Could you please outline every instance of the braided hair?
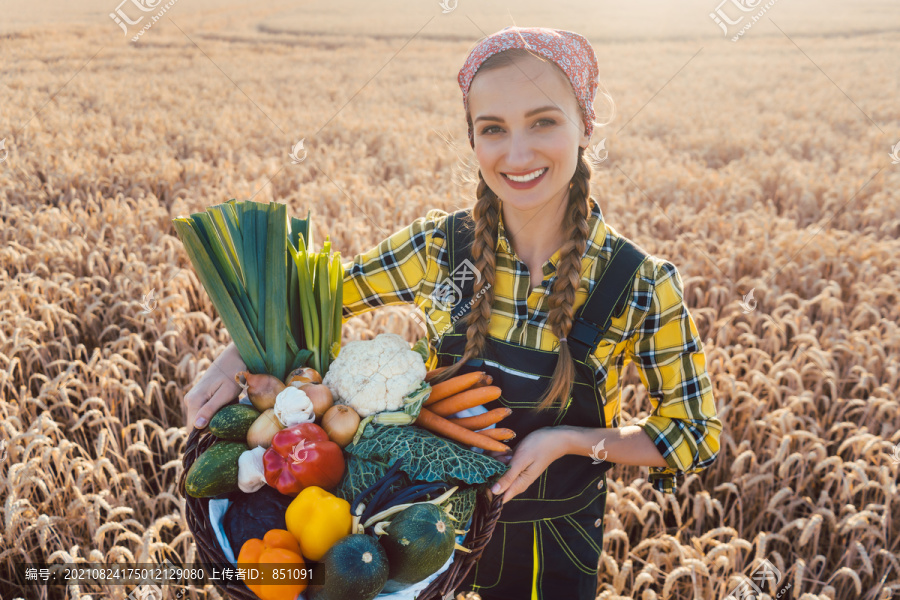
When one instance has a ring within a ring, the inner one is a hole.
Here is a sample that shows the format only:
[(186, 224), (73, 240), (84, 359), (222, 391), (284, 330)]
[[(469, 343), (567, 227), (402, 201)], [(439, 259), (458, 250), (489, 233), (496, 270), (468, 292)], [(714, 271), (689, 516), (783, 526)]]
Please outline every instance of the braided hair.
[[(575, 378), (575, 367), (566, 338), (573, 324), (575, 296), (581, 281), (581, 262), (590, 232), (587, 221), (590, 211), (590, 184), (592, 169), (583, 147), (579, 146), (576, 170), (571, 180), (563, 227), (565, 242), (561, 248), (556, 277), (548, 300), (549, 310), (547, 321), (552, 332), (560, 339), (559, 358), (547, 390), (538, 401), (537, 410), (546, 410), (557, 404), (560, 411), (564, 410)], [(492, 306), (496, 264), (495, 251), (501, 207), (499, 198), (488, 186), (479, 168), (475, 207), (472, 214), (475, 226), (471, 252), (476, 267), (483, 277), (475, 283), (472, 310), (463, 317), (467, 335), (465, 350), (460, 359), (439, 373), (431, 382), (435, 384), (453, 377), (465, 363), (483, 353), (488, 332)], [(547, 60), (524, 49), (511, 49), (491, 56), (482, 64), (480, 71), (507, 65), (515, 58), (527, 54), (543, 60)]]

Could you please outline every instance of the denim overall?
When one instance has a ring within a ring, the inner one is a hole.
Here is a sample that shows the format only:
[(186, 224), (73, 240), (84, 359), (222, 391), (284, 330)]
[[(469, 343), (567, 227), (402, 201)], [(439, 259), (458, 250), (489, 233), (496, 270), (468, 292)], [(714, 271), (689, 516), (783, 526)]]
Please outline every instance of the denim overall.
[[(602, 549), (604, 513), (607, 493), (606, 471), (614, 465), (605, 461), (597, 462), (590, 457), (570, 454), (555, 460), (531, 486), (504, 505), (490, 542), (479, 560), (456, 592), (476, 591), (483, 600), (592, 600), (596, 597), (598, 561)], [(518, 434), (508, 444), (512, 450), (529, 433), (540, 428), (561, 425), (600, 428), (605, 426), (603, 387), (587, 360), (608, 330), (611, 315), (623, 312), (632, 280), (647, 254), (623, 238), (619, 238), (611, 261), (576, 317), (567, 339), (575, 361), (577, 374), (571, 395), (562, 414), (556, 407), (538, 413), (532, 409), (548, 385), (558, 359), (558, 351), (544, 351), (487, 337), (483, 355), (466, 363), (459, 372), (485, 371), (502, 390), (501, 397), (484, 405), (486, 409), (509, 407), (513, 413), (501, 423)], [(462, 288), (461, 297), (450, 312), (452, 328), (439, 339), (436, 349), (439, 368), (457, 362), (465, 350), (466, 334), (459, 318), (467, 314), (475, 283), (470, 278)], [(449, 218), (448, 252), (451, 274), (471, 256), (472, 224), (469, 210), (454, 212)]]

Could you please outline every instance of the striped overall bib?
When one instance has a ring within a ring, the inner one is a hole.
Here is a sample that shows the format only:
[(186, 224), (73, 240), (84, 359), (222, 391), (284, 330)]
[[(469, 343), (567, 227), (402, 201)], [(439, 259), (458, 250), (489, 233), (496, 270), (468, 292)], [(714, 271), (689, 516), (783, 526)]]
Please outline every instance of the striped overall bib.
[[(602, 548), (604, 513), (607, 493), (606, 472), (613, 464), (586, 456), (567, 455), (554, 461), (529, 488), (505, 504), (491, 539), (479, 561), (456, 591), (476, 591), (483, 600), (592, 600), (596, 597), (598, 561)], [(512, 414), (503, 421), (503, 427), (511, 428), (518, 435), (507, 444), (514, 450), (517, 442), (536, 429), (561, 425), (584, 427), (606, 427), (602, 387), (588, 361), (609, 326), (610, 319), (625, 309), (625, 292), (647, 254), (621, 237), (609, 264), (577, 315), (567, 339), (575, 359), (576, 378), (565, 410), (533, 411), (537, 400), (547, 388), (558, 359), (558, 351), (544, 351), (487, 337), (483, 355), (466, 363), (459, 372), (486, 371), (503, 392), (499, 399), (483, 405), (488, 410), (500, 407), (512, 408)], [(474, 286), (470, 279), (462, 289), (462, 296), (450, 312), (452, 327), (437, 343), (437, 368), (457, 362), (465, 350), (466, 334), (460, 318), (468, 312)], [(469, 210), (454, 212), (449, 219), (448, 252), (451, 273), (466, 259), (471, 260), (472, 221)]]

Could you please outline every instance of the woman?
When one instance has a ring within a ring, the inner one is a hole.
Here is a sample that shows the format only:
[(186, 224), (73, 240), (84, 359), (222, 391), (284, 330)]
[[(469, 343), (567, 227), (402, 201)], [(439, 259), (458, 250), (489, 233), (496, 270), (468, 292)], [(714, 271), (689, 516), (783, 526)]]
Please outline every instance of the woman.
[[(489, 372), (504, 394), (484, 408), (509, 407), (514, 411), (502, 424), (518, 432), (510, 456), (500, 456), (510, 467), (492, 490), (504, 503), (495, 532), (482, 557), (457, 591), (476, 590), (483, 599), (594, 599), (607, 489), (605, 472), (615, 463), (650, 466), (654, 488), (674, 493), (676, 475), (708, 468), (718, 453), (720, 426), (698, 332), (684, 302), (681, 276), (670, 262), (648, 255), (604, 222), (598, 203), (590, 196), (591, 168), (584, 154), (594, 127), (593, 101), (598, 85), (597, 60), (588, 41), (576, 33), (552, 29), (508, 27), (478, 42), (458, 75), (472, 145), (480, 168), (474, 208), (449, 214), (436, 208), (344, 266), (344, 318), (386, 305), (413, 302), (426, 314), (428, 334), (434, 340), (427, 368), (446, 367), (434, 382), (474, 370)], [(188, 397), (189, 422), (198, 414), (198, 428), (237, 394), (229, 376), (244, 366), (232, 345)], [(629, 360), (634, 361), (651, 398), (653, 414), (638, 425), (619, 427), (619, 375)]]

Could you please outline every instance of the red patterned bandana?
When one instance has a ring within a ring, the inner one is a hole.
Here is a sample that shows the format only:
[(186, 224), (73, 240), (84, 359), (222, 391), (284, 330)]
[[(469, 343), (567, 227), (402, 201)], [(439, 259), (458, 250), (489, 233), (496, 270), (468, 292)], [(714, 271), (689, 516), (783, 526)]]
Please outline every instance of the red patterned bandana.
[[(540, 27), (524, 27), (510, 26), (481, 40), (470, 53), (458, 76), (459, 85), (463, 93), (464, 110), (468, 110), (468, 94), (471, 83), (478, 69), (485, 60), (492, 55), (511, 48), (527, 48), (553, 61), (565, 72), (573, 87), (578, 101), (585, 115), (586, 132), (589, 137), (593, 130), (594, 113), (593, 102), (598, 86), (599, 73), (597, 59), (592, 47), (586, 38), (574, 32)], [(470, 144), (474, 150), (474, 135), (471, 123), (468, 129)]]

